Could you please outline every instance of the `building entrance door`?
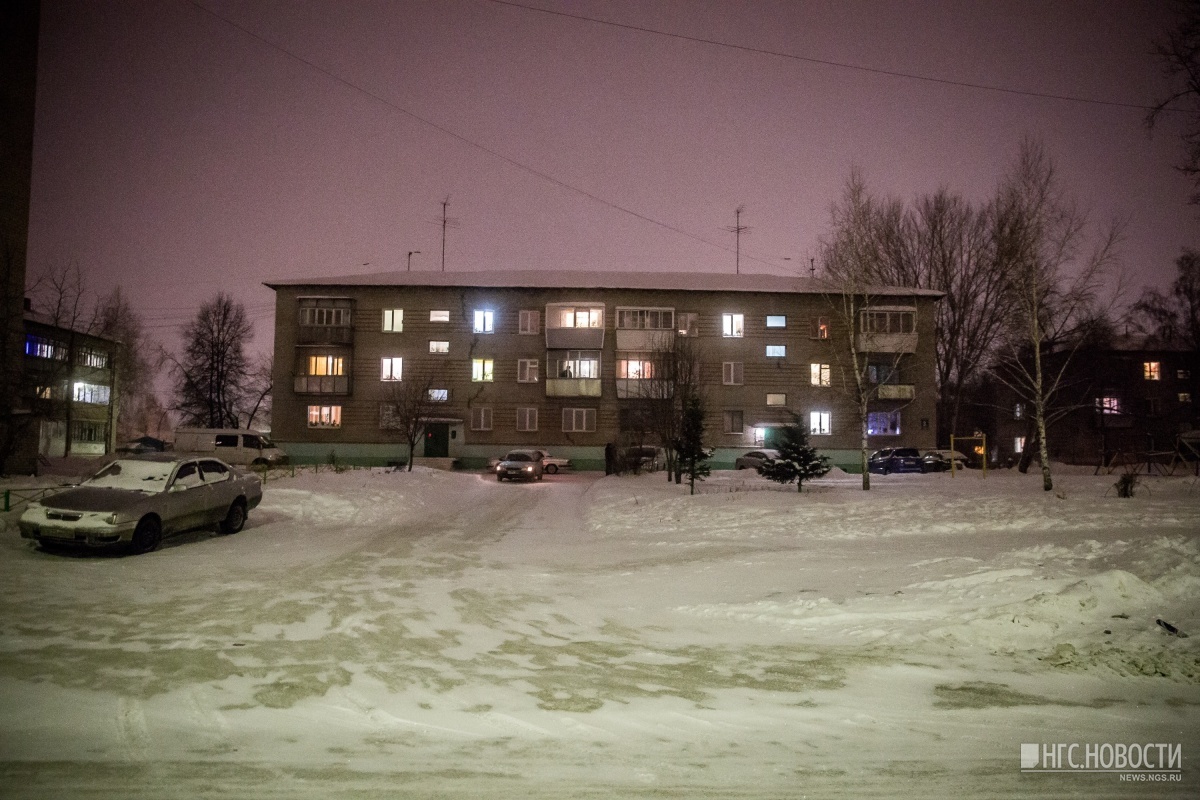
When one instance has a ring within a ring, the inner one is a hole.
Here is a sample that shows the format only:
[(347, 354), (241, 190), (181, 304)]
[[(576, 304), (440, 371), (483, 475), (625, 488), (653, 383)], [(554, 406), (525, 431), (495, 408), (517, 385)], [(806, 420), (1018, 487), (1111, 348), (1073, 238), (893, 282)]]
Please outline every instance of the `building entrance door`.
[(425, 427), (424, 456), (430, 458), (444, 458), (449, 456), (449, 423), (429, 423)]

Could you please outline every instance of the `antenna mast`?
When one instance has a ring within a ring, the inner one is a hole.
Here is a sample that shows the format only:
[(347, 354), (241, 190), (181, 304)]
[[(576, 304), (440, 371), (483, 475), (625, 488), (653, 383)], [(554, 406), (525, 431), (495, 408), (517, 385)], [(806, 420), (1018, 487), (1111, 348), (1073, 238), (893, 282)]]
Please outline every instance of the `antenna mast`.
[(446, 216), (449, 203), (449, 195), (442, 202), (442, 214), (439, 221), (442, 229), (441, 258), (441, 271), (445, 272), (446, 234), (448, 228), (457, 228), (459, 225), (459, 219)]
[(724, 229), (735, 234), (735, 274), (740, 274), (740, 237), (743, 232), (748, 232), (751, 228), (740, 223), (740, 217), (744, 209), (744, 205), (739, 205), (735, 210), (735, 225), (727, 227)]

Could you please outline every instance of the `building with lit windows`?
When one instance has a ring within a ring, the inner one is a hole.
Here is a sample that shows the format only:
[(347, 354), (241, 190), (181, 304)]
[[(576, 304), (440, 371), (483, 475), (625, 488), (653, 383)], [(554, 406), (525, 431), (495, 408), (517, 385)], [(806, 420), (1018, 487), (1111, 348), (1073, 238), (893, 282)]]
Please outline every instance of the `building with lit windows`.
[(868, 425), (871, 446), (936, 447), (933, 309), (941, 293), (899, 288), (876, 289), (858, 298), (853, 332), (844, 315), (842, 297), (818, 280), (769, 275), (548, 272), (394, 272), (378, 274), (267, 283), (276, 293), (273, 438), (295, 461), (385, 464), (407, 458), (406, 441), (391, 419), (398, 385), (420, 380), (433, 402), (416, 457), (453, 459), (471, 469), (513, 447), (542, 447), (584, 469), (603, 469), (605, 444), (658, 444), (644, 423), (646, 408), (674, 391), (663, 375), (664, 356), (682, 337), (701, 365), (699, 381), (707, 412), (706, 443), (715, 448), (712, 466), (727, 469), (744, 450), (771, 445), (773, 431), (798, 415), (810, 431), (810, 441), (839, 465), (857, 469), (861, 431), (854, 400), (851, 343), (856, 350), (871, 397)]

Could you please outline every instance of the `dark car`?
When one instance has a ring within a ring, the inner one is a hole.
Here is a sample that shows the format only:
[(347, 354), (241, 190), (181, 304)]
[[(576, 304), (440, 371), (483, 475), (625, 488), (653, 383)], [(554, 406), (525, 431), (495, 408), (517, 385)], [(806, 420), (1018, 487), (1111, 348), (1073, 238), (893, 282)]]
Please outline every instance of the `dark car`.
[(884, 448), (873, 452), (868, 461), (868, 472), (883, 474), (909, 472), (917, 473), (926, 471), (920, 450), (914, 448)]
[(952, 466), (958, 470), (966, 468), (969, 462), (968, 457), (958, 451), (944, 450), (929, 450), (924, 453), (922, 457), (924, 472), (937, 472), (950, 470)]
[(542, 461), (543, 453), (538, 450), (513, 450), (506, 454), (494, 468), (498, 481), (509, 480), (542, 480), (544, 469)]
[(768, 460), (773, 459), (778, 459), (780, 455), (778, 451), (773, 449), (764, 449), (762, 450), (750, 451), (736, 458), (734, 463), (735, 469), (739, 470), (744, 469), (757, 469)]
[(624, 467), (627, 471), (638, 472), (654, 472), (664, 467), (666, 463), (665, 451), (661, 448), (650, 446), (631, 446), (624, 451)]

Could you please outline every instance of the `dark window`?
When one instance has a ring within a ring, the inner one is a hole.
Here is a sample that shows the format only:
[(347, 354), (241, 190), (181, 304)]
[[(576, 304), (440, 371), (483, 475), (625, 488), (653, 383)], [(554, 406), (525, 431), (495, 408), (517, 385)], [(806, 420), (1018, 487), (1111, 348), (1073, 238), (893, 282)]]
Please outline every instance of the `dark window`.
[(217, 447), (237, 448), (239, 439), (238, 434), (225, 434), (215, 436), (215, 442)]

